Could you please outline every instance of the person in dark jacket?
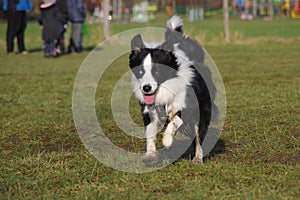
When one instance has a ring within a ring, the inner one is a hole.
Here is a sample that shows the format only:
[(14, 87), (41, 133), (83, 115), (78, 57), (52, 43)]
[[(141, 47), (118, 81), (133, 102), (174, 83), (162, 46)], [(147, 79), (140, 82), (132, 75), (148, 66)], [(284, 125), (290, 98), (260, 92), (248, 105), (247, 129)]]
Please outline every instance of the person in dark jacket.
[(83, 2), (83, 0), (67, 0), (67, 7), (69, 20), (71, 23), (72, 24), (71, 33), (70, 43), (68, 49), (69, 53), (73, 52), (74, 51), (78, 53), (82, 52), (83, 48), (82, 43), (82, 25), (85, 20), (86, 15), (85, 6)]
[(9, 54), (13, 54), (14, 52), (14, 38), (17, 37), (17, 41), (19, 53), (25, 54), (29, 54), (28, 53), (25, 47), (24, 36), (25, 31), (27, 23), (27, 14), (26, 12), (32, 9), (32, 4), (30, 0), (3, 0), (3, 10), (6, 11), (7, 19), (7, 28), (6, 37), (7, 53)]
[(67, 29), (68, 19), (67, 4), (67, 0), (56, 0), (56, 4), (58, 8), (59, 12), (59, 18), (62, 23), (63, 27), (62, 26), (63, 30), (60, 35), (58, 39), (57, 38), (56, 46), (56, 50), (58, 54), (64, 54), (65, 52), (65, 44), (64, 35)]
[(44, 42), (44, 53), (46, 58), (56, 57), (61, 53), (56, 51), (56, 45), (58, 40), (61, 36), (64, 31), (64, 26), (66, 22), (64, 17), (61, 13), (57, 4), (56, 5), (56, 0), (43, 0), (43, 4), (40, 5), (41, 13), (41, 17), (39, 21), (39, 22), (42, 27), (42, 38)]

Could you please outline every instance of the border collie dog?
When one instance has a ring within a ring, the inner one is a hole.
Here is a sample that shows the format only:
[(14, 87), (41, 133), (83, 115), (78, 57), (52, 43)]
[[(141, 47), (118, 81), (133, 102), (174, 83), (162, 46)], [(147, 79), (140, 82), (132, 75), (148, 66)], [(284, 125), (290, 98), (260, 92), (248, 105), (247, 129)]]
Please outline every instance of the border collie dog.
[[(154, 47), (143, 42), (142, 37), (137, 35), (131, 40), (131, 53), (129, 57), (129, 64), (132, 74), (132, 83), (133, 91), (136, 97), (140, 102), (145, 130), (146, 142), (146, 153), (143, 159), (145, 163), (151, 162), (156, 158), (157, 154), (155, 142), (157, 133), (162, 125), (165, 125), (162, 142), (166, 148), (171, 147), (176, 132), (181, 131), (193, 138), (195, 149), (193, 160), (194, 164), (203, 164), (203, 153), (201, 144), (206, 133), (211, 120), (212, 103), (214, 99), (214, 94), (210, 94), (209, 90), (215, 91), (212, 82), (210, 70), (204, 65), (204, 59), (205, 53), (201, 46), (195, 41), (183, 35), (182, 27), (183, 23), (182, 19), (178, 16), (174, 16), (166, 23), (165, 41)], [(166, 116), (164, 121), (161, 116)]]

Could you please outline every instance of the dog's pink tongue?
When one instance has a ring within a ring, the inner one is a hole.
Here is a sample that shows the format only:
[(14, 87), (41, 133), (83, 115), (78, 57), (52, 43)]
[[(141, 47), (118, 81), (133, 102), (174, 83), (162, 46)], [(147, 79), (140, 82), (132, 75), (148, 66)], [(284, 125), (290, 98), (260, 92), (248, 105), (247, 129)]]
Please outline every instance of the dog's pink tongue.
[(144, 95), (144, 100), (145, 104), (152, 105), (150, 104), (154, 104), (155, 99), (155, 95), (154, 94), (152, 95)]

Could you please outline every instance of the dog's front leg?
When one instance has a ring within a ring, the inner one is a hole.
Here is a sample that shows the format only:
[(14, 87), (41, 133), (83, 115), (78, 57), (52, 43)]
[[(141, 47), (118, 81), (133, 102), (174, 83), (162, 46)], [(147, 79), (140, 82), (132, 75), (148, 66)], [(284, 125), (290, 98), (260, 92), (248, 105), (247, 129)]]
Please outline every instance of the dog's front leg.
[(143, 158), (143, 162), (152, 162), (156, 157), (156, 144), (155, 146), (157, 131), (158, 133), (159, 121), (158, 115), (155, 109), (150, 111), (148, 108), (149, 107), (144, 107), (143, 112), (143, 119), (145, 128), (146, 146), (146, 153), (144, 157)]
[(180, 127), (183, 123), (182, 119), (176, 114), (173, 118), (168, 124), (164, 133), (162, 141), (164, 146), (167, 148), (168, 148), (172, 145), (174, 136), (179, 127)]

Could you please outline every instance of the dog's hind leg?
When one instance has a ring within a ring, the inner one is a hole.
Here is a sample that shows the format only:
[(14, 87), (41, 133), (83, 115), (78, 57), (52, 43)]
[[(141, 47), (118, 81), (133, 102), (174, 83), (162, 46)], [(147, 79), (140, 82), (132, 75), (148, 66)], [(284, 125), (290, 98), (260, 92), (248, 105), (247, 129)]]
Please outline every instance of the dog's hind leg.
[(197, 164), (201, 164), (202, 166), (203, 162), (203, 153), (202, 148), (200, 144), (200, 142), (199, 127), (196, 123), (194, 127), (195, 137), (195, 155), (193, 159), (193, 163)]

